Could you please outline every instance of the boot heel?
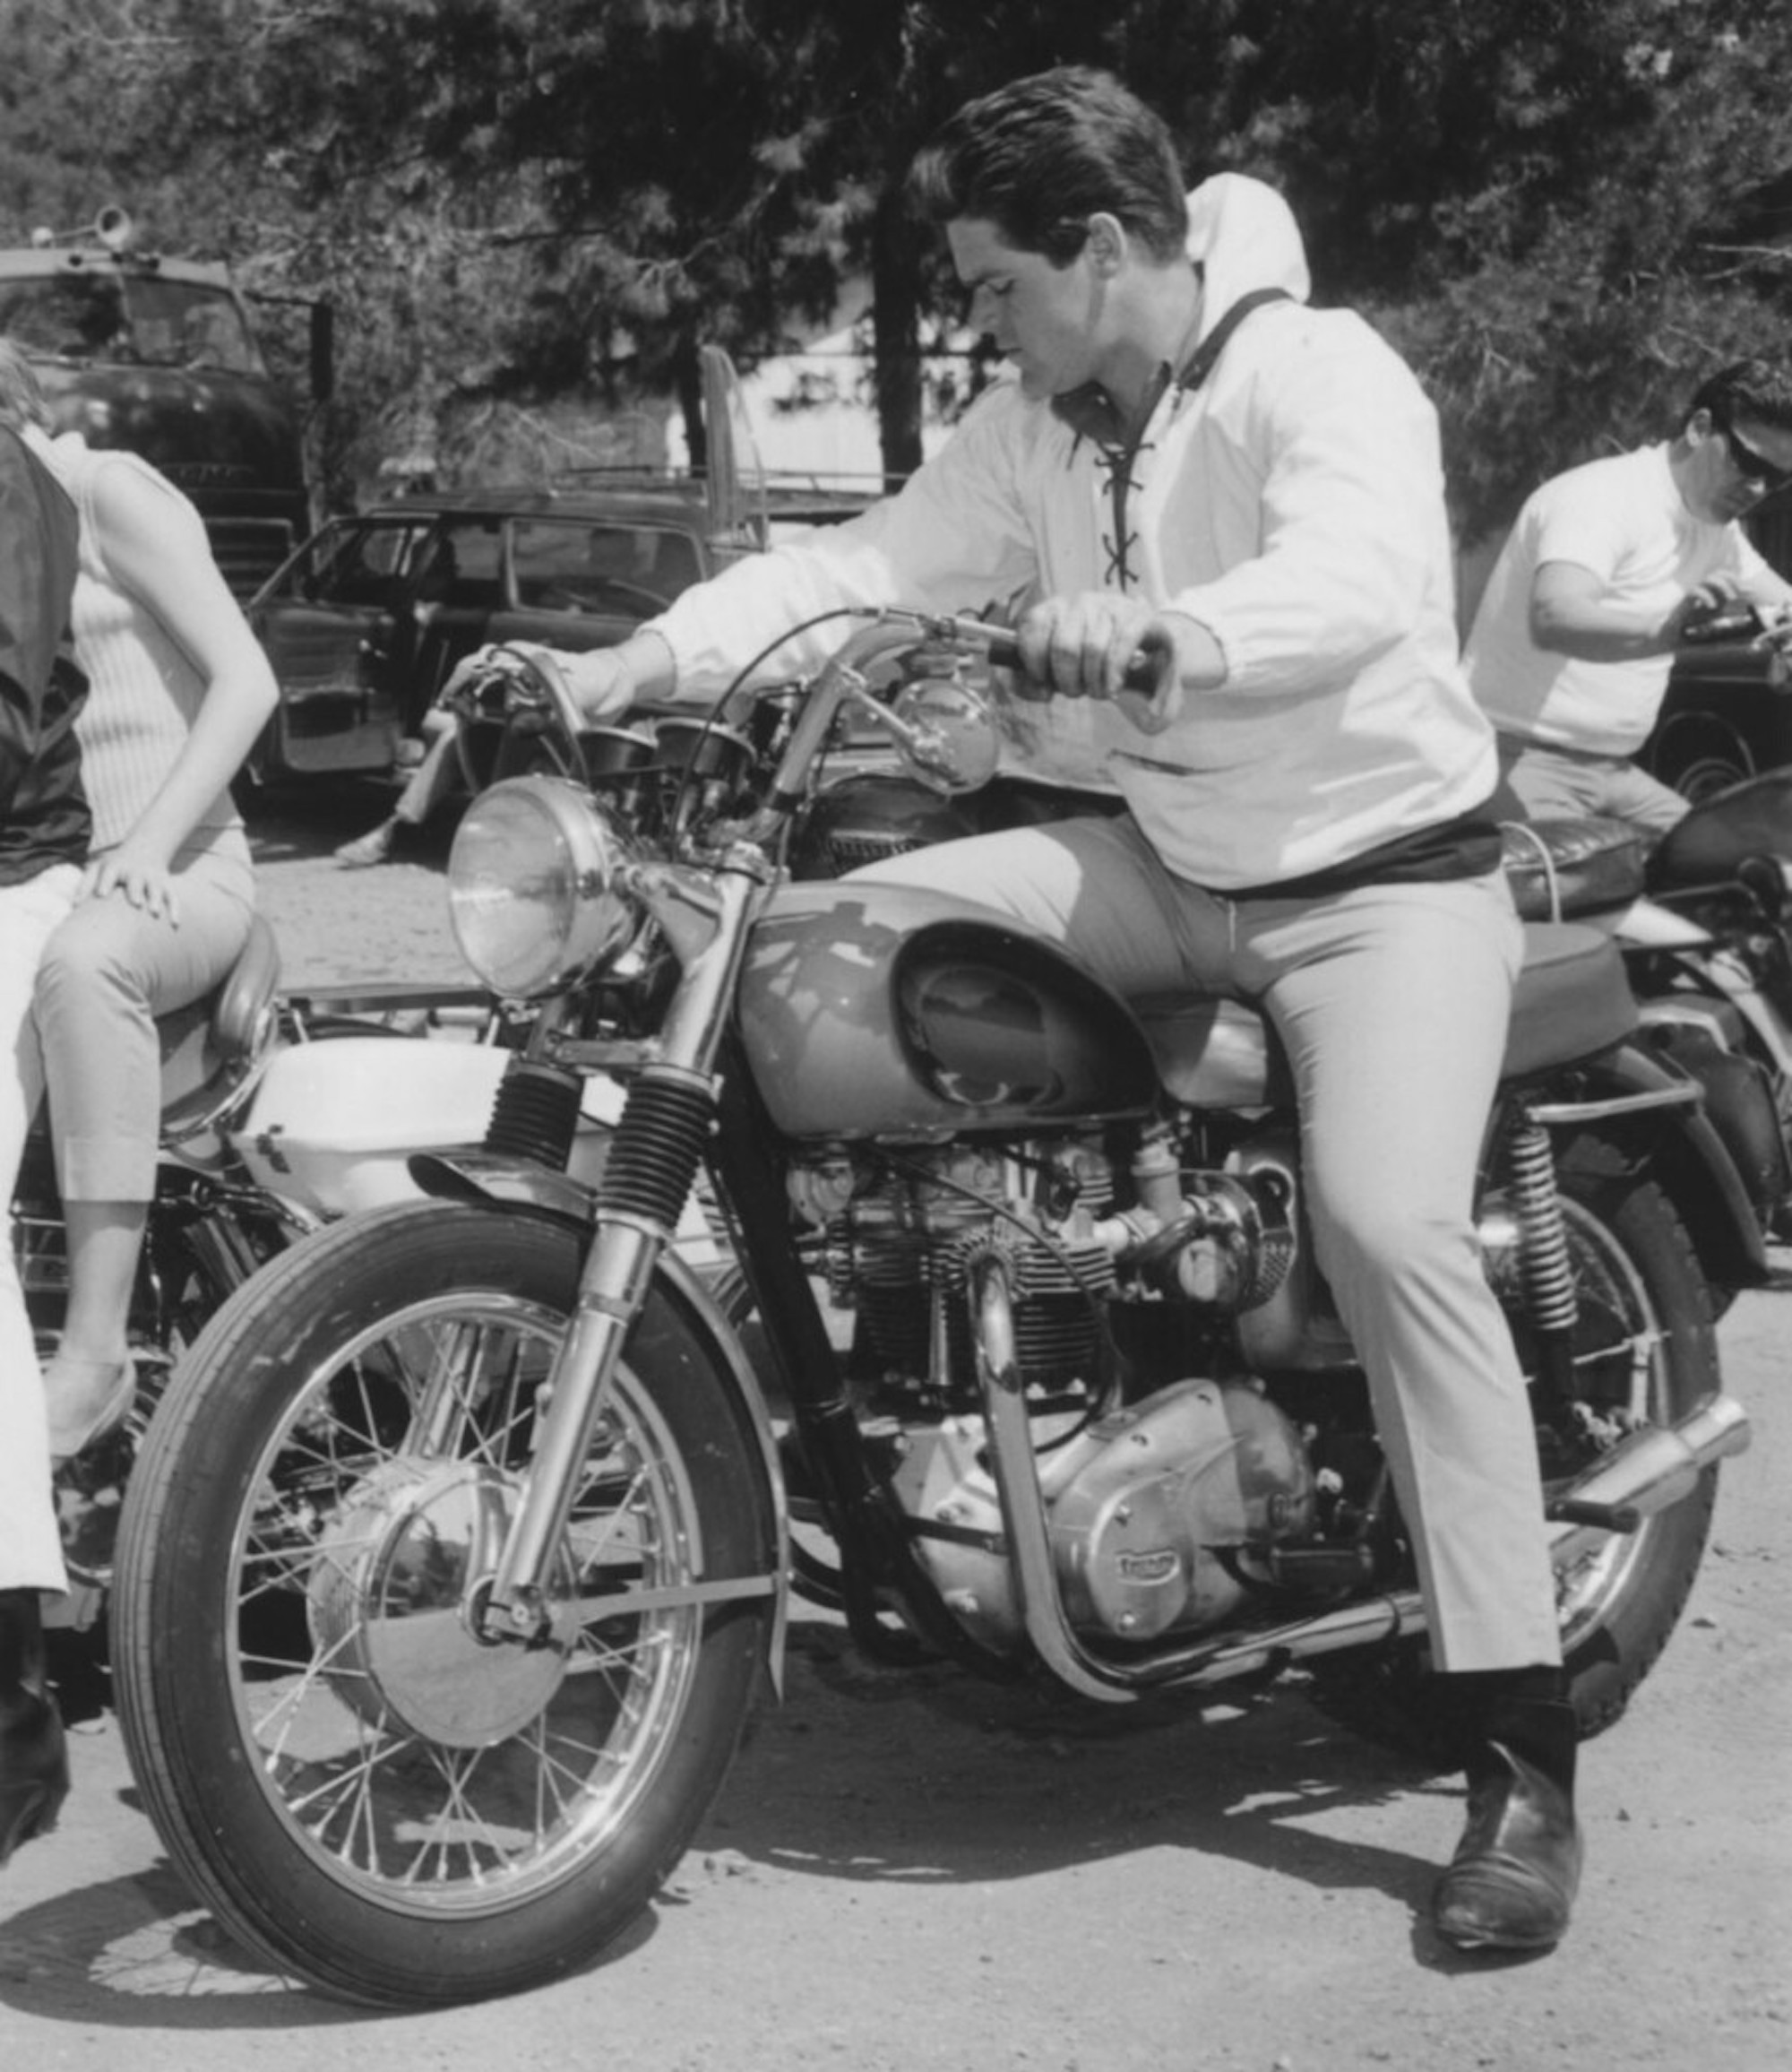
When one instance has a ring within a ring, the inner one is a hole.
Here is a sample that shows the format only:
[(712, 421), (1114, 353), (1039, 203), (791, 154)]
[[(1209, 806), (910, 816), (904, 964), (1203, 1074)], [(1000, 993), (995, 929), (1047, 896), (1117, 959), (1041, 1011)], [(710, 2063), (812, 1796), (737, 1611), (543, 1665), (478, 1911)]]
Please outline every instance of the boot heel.
[(66, 1743), (60, 1715), (52, 1699), (27, 1693), (35, 1706), (35, 1722), (27, 1728), (18, 1720), (0, 1731), (0, 1869), (4, 1867), (18, 1846), (54, 1830), (70, 1788)]

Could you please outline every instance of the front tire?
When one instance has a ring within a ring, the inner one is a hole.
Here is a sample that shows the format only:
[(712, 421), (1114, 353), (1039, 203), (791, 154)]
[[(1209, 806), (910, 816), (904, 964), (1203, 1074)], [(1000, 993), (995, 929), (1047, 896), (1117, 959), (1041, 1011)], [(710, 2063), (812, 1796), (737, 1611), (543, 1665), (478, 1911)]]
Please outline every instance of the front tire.
[[(585, 1961), (635, 1919), (720, 1791), (749, 1710), (774, 1610), (777, 1527), (753, 1421), (668, 1283), (656, 1285), (632, 1332), (597, 1428), (551, 1583), (552, 1637), (531, 1646), (485, 1639), (464, 1615), (501, 1544), (528, 1464), (536, 1403), (575, 1294), (581, 1248), (570, 1230), (528, 1214), (423, 1202), (349, 1220), (303, 1240), (223, 1308), (175, 1380), (129, 1487), (115, 1596), (115, 1663), (121, 1720), (139, 1788), (169, 1852), (230, 1933), (280, 1967), (336, 1996), (379, 2007), (446, 2004), (534, 1986)], [(733, 1585), (700, 1601), (702, 1584)]]

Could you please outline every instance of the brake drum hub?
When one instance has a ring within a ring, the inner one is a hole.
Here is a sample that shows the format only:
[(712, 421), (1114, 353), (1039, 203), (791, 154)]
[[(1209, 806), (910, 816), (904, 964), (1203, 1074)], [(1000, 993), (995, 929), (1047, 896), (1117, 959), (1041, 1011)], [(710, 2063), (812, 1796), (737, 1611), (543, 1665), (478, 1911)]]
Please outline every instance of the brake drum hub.
[(470, 1616), (503, 1548), (516, 1496), (510, 1477), (485, 1463), (400, 1461), (385, 1463), (359, 1484), (343, 1506), (314, 1560), (306, 1593), (311, 1632), (334, 1691), (358, 1714), (388, 1731), (407, 1730), (439, 1745), (469, 1748), (495, 1746), (538, 1718), (560, 1687), (576, 1627), (571, 1566), (563, 1566), (548, 1594), (564, 1610), (547, 1637), (526, 1643), (481, 1636)]

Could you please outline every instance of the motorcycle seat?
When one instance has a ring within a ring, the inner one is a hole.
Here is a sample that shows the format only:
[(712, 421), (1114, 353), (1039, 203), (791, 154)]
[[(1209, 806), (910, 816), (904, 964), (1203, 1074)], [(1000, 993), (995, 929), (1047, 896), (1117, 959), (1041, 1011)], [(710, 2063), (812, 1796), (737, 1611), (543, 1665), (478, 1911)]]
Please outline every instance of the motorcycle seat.
[(229, 972), (212, 993), (158, 1020), (160, 1045), (164, 1134), (178, 1136), (201, 1127), (229, 1100), (259, 1062), (271, 1033), (279, 973), (279, 948), (271, 928), (259, 914), (252, 921), (248, 937)]
[(1645, 892), (1649, 836), (1637, 824), (1608, 815), (1502, 822), (1502, 866), (1521, 917), (1529, 921), (1564, 921), (1581, 914), (1629, 904)]
[(1650, 890), (1666, 891), (1710, 885), (1736, 879), (1741, 866), (1755, 857), (1792, 861), (1792, 769), (1775, 769), (1747, 779), (1696, 805), (1658, 842), (1649, 859), (1647, 875)]

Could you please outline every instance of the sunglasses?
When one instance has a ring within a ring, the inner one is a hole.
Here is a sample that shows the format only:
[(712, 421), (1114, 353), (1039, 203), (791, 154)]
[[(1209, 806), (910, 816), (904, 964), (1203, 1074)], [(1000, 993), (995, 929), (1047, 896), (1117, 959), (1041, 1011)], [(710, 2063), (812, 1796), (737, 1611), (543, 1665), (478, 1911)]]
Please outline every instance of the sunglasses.
[(1792, 468), (1776, 466), (1744, 440), (1728, 422), (1720, 418), (1714, 418), (1713, 426), (1726, 438), (1732, 464), (1745, 480), (1761, 482), (1768, 493), (1776, 492), (1792, 482)]

